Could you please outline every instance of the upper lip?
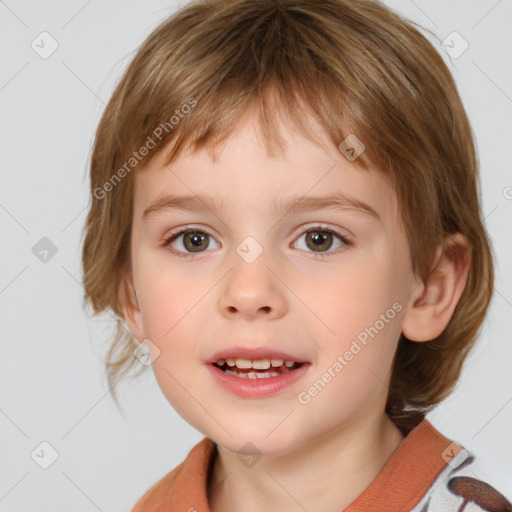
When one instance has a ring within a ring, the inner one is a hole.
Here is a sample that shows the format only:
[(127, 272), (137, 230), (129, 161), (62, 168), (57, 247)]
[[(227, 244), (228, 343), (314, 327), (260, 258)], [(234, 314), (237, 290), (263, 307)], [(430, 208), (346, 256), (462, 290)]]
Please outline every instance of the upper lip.
[(290, 354), (270, 348), (262, 347), (254, 347), (252, 348), (240, 346), (235, 346), (220, 351), (211, 356), (206, 362), (210, 364), (215, 363), (219, 360), (228, 358), (239, 359), (247, 359), (251, 360), (264, 359), (281, 359), (285, 361), (292, 361), (300, 363), (306, 363), (308, 361), (298, 356)]

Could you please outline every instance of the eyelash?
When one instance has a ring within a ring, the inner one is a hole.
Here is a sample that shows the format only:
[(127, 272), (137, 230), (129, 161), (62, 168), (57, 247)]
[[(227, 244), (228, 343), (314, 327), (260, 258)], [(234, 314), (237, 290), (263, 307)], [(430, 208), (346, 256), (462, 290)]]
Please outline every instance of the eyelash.
[[(192, 233), (196, 232), (203, 233), (213, 238), (208, 232), (193, 226), (185, 226), (177, 232), (171, 233), (164, 239), (163, 247), (169, 248), (168, 250), (179, 257), (187, 257), (192, 256), (195, 254), (200, 254), (209, 251), (204, 251), (196, 253), (186, 253), (170, 248), (169, 249), (170, 244), (176, 240), (180, 236), (188, 233)], [(327, 232), (339, 238), (343, 242), (346, 247), (352, 246), (353, 244), (348, 238), (337, 231), (326, 226), (321, 225), (309, 226), (298, 234), (297, 238), (299, 238), (306, 233), (315, 231), (320, 232)], [(338, 248), (337, 250), (329, 252), (320, 253), (310, 252), (316, 257), (321, 258), (332, 255), (344, 250), (344, 248)]]

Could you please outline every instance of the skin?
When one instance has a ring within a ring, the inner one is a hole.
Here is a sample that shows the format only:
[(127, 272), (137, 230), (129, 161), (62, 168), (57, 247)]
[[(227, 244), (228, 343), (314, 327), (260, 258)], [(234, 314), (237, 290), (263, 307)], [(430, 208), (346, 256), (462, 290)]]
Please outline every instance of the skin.
[[(208, 485), (209, 504), (212, 511), (270, 512), (279, 510), (338, 511), (345, 508), (370, 485), (404, 439), (384, 411), (393, 358), (401, 332), (418, 343), (438, 336), (448, 324), (465, 285), (469, 264), (467, 241), (460, 235), (453, 240), (466, 250), (460, 260), (447, 259), (439, 248), (439, 266), (426, 283), (412, 274), (406, 236), (399, 218), (395, 191), (376, 170), (360, 171), (336, 148), (312, 143), (283, 122), (287, 151), (271, 159), (260, 142), (253, 117), (249, 115), (236, 133), (213, 153), (205, 151), (184, 154), (168, 167), (163, 167), (163, 153), (135, 177), (134, 214), (131, 238), (132, 272), (119, 287), (126, 322), (138, 340), (150, 339), (159, 352), (151, 348), (154, 375), (167, 400), (187, 422), (216, 443), (218, 451)], [(272, 347), (311, 361), (307, 376), (271, 398), (243, 399), (218, 387), (204, 362), (215, 352), (237, 344)], [(326, 195), (337, 190), (366, 201), (379, 213), (380, 219), (350, 209), (272, 214), (271, 202), (295, 195)], [(324, 388), (306, 404), (299, 403), (297, 395), (309, 388), (350, 346), (354, 338), (398, 302), (402, 308)], [(208, 195), (224, 202), (225, 208), (222, 212), (163, 210), (144, 221), (141, 214), (153, 201), (168, 193), (178, 194)], [(350, 246), (335, 237), (320, 250), (326, 257), (316, 257), (315, 246), (301, 233), (306, 227), (314, 233), (321, 222), (351, 240)], [(192, 244), (182, 235), (166, 248), (163, 237), (188, 224), (208, 235), (201, 252), (190, 252)], [(236, 247), (250, 234), (261, 246), (264, 252), (250, 265), (237, 254)], [(237, 452), (250, 441), (263, 456), (250, 467), (241, 462)], [(127, 299), (130, 293), (136, 296), (136, 304)], [(180, 258), (172, 248), (186, 256)]]

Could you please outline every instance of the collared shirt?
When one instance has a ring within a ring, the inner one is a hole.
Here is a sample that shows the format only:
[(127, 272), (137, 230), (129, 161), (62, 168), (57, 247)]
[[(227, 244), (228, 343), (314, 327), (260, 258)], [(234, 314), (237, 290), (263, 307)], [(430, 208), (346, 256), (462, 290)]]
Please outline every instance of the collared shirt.
[[(472, 455), (459, 444), (444, 437), (428, 420), (424, 419), (410, 431), (375, 479), (361, 495), (341, 512), (456, 512), (464, 510), (468, 512), (512, 512), (512, 504), (493, 487), (476, 477), (478, 471)], [(207, 496), (208, 479), (216, 453), (216, 444), (206, 436), (191, 449), (185, 460), (150, 488), (137, 502), (131, 512), (211, 512)]]

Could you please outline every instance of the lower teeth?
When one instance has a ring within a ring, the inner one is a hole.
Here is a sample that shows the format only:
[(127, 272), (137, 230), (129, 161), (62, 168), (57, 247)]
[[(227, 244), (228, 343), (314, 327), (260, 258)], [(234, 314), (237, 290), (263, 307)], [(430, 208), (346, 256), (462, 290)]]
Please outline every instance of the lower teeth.
[(238, 373), (233, 371), (227, 370), (225, 370), (224, 373), (234, 376), (242, 378), (254, 379), (258, 379), (272, 377), (282, 375), (280, 372), (258, 372)]

